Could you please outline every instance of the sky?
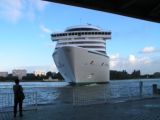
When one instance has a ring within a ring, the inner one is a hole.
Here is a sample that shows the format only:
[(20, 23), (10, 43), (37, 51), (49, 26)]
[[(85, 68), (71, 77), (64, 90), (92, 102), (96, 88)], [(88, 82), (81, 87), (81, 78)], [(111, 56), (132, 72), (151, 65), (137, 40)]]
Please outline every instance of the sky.
[(141, 70), (141, 75), (148, 74), (152, 74), (156, 72), (160, 72), (160, 23), (156, 23), (138, 19), (128, 17), (95, 10), (60, 4), (38, 0), (0, 0), (0, 71), (12, 73), (12, 69), (26, 69), (28, 73), (33, 73), (34, 70), (42, 70), (47, 71), (58, 72), (52, 57), (52, 52), (53, 54), (55, 48), (56, 42), (52, 42), (50, 34), (56, 32), (62, 32), (68, 27), (76, 25), (80, 25), (80, 18), (82, 25), (87, 25), (88, 22), (94, 26), (100, 26), (101, 29), (106, 30), (111, 30), (112, 34), (112, 40), (106, 40), (106, 51), (110, 58), (110, 70), (115, 70), (119, 71), (126, 70), (129, 74), (133, 72), (133, 70)]

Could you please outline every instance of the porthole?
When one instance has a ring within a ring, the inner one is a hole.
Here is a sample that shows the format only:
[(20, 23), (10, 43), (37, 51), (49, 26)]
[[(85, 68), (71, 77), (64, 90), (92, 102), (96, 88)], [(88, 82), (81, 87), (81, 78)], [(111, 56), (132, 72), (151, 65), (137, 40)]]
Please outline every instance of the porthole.
[(71, 34), (74, 35), (74, 33)]
[(94, 62), (92, 61), (89, 63), (92, 64)]
[(102, 32), (102, 35), (104, 35), (104, 32)]
[(85, 35), (87, 35), (87, 32), (85, 32)]
[(68, 34), (71, 35), (71, 33)]
[(77, 33), (74, 34), (77, 35)]

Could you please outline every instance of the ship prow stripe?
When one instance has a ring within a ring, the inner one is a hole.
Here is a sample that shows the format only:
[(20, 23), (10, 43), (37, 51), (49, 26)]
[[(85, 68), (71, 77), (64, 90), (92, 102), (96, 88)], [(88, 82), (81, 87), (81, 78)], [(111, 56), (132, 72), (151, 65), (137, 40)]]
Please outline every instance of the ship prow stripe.
[(88, 51), (88, 53), (91, 53), (103, 56), (109, 58), (109, 56), (98, 53), (92, 51)]

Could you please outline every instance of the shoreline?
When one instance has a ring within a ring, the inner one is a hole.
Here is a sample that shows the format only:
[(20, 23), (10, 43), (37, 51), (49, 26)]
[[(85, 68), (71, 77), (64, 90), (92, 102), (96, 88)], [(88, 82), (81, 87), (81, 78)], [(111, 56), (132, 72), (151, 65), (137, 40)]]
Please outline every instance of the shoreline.
[[(65, 80), (59, 81), (50, 81), (36, 80), (20, 80), (20, 82), (67, 82)], [(120, 80), (135, 80), (142, 79), (140, 80), (147, 79), (145, 80), (150, 79), (160, 79), (160, 78), (138, 78), (134, 79), (113, 79), (109, 81)], [(1, 82), (16, 82), (13, 80), (6, 80), (4, 81), (0, 81)]]
[[(63, 80), (64, 81), (48, 81), (36, 80), (20, 80), (20, 82), (67, 82)], [(1, 82), (16, 82), (13, 80), (7, 80), (5, 81), (0, 81)]]

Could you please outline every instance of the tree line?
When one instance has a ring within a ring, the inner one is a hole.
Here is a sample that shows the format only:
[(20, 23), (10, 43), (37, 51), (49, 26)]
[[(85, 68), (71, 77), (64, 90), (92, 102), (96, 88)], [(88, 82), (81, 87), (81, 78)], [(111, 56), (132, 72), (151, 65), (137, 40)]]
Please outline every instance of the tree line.
[[(31, 73), (27, 73), (25, 77), (24, 75), (22, 78), (22, 80), (28, 81), (26, 80), (38, 80), (36, 81), (40, 80), (47, 79), (50, 77), (53, 79), (58, 79), (59, 81), (64, 80), (64, 79), (59, 72), (54, 74), (51, 74), (53, 73), (49, 71), (49, 72), (46, 73), (46, 76), (42, 75), (39, 75), (35, 76), (35, 74)], [(18, 79), (18, 76), (13, 76), (12, 74), (8, 74), (8, 76), (6, 77), (0, 76), (0, 81), (13, 80)]]
[(127, 79), (132, 79), (141, 78), (140, 70), (135, 70), (130, 74), (127, 73), (126, 70), (120, 71), (110, 70), (110, 80), (114, 80)]
[[(145, 75), (141, 75), (140, 70), (135, 70), (130, 74), (127, 73), (126, 70), (121, 71), (111, 70), (110, 71), (110, 80), (114, 80), (129, 79), (134, 79), (143, 78), (141, 79), (146, 78), (160, 78), (160, 72), (157, 72), (152, 75), (147, 74)], [(35, 80), (40, 81), (38, 80), (48, 79), (50, 77), (53, 79), (58, 79), (59, 81), (64, 80), (64, 79), (59, 72), (55, 74), (51, 74), (53, 73), (49, 71), (50, 72), (47, 72), (46, 76), (40, 75), (35, 76), (35, 74), (31, 73), (29, 73), (21, 79), (26, 81), (29, 80)], [(6, 77), (0, 76), (0, 81), (10, 80), (14, 80), (19, 78), (16, 76), (12, 76), (12, 74), (8, 74), (8, 76)]]

